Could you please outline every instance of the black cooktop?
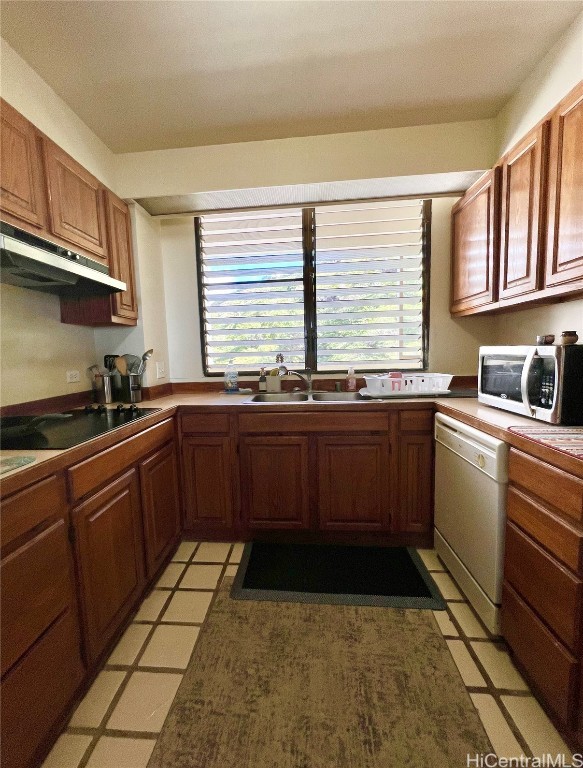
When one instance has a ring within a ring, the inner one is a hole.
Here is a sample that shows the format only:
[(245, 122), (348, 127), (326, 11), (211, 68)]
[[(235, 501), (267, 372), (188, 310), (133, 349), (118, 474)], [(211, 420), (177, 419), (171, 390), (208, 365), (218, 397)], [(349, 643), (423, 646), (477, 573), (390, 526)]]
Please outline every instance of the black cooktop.
[(88, 406), (84, 409), (73, 410), (58, 414), (50, 414), (42, 416), (17, 416), (0, 418), (0, 448), (15, 450), (56, 450), (67, 449), (161, 410), (160, 408), (140, 408), (136, 406), (120, 406), (114, 407)]

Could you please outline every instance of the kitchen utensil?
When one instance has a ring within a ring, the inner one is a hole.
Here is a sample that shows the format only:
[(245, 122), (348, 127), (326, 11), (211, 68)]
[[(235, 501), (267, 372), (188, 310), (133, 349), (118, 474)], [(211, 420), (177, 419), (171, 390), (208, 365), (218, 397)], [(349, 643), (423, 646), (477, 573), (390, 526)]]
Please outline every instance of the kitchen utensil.
[(123, 376), (127, 376), (128, 372), (128, 367), (126, 359), (122, 356), (118, 356), (115, 360), (115, 365), (119, 373)]
[(96, 364), (89, 367), (89, 371), (96, 377), (101, 375), (101, 372), (98, 366)]
[(111, 404), (113, 401), (113, 378), (115, 374), (111, 373), (98, 376), (95, 377), (95, 382), (97, 402), (103, 404)]
[(116, 355), (109, 354), (104, 356), (104, 365), (108, 372), (114, 372), (116, 367)]
[(142, 357), (142, 360), (138, 369), (138, 374), (142, 374), (146, 367), (146, 363), (151, 357), (153, 353), (153, 349), (150, 349), (146, 351)]
[(135, 355), (127, 354), (121, 355), (126, 361), (128, 374), (137, 374), (141, 363), (141, 358)]

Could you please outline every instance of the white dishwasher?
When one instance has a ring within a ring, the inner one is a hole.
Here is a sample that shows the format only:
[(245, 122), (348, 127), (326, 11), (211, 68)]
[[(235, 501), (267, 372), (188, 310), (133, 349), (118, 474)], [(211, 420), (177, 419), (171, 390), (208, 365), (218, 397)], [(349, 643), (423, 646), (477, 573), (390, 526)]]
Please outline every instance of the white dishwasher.
[(442, 414), (436, 414), (435, 423), (436, 457), (435, 462), (435, 548), (490, 632), (499, 635), (499, 607), (501, 602), (506, 514), (506, 496), (508, 473), (508, 446), (501, 441)]

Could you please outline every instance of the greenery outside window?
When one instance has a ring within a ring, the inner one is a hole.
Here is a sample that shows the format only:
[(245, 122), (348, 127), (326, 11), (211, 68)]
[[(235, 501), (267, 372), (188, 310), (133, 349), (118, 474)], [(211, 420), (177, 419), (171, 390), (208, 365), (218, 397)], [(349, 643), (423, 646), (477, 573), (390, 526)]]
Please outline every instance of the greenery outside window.
[(280, 208), (206, 214), (195, 219), (195, 226), (204, 375), (220, 375), (231, 360), (241, 373), (256, 374), (261, 366), (272, 367), (278, 352), (283, 353), (287, 367), (303, 370), (307, 368), (324, 373), (344, 371), (352, 364), (358, 371), (423, 370), (427, 366), (429, 258), (431, 201), (407, 199), (334, 204), (300, 208)]

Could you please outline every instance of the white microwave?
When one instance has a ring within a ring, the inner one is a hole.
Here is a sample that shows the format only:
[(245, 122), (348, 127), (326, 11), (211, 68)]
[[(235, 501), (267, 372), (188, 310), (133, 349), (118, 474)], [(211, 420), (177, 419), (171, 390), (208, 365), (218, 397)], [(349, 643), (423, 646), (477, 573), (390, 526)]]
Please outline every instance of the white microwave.
[(481, 347), (479, 353), (478, 386), (478, 400), (482, 403), (553, 424), (570, 425), (583, 425), (583, 345), (567, 345), (563, 346), (503, 346)]

